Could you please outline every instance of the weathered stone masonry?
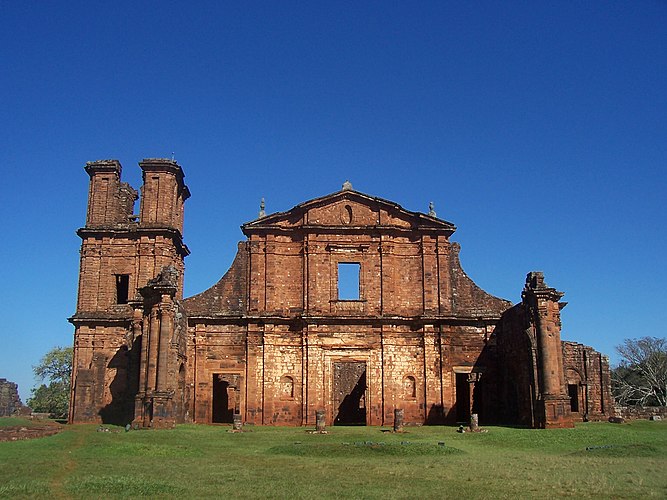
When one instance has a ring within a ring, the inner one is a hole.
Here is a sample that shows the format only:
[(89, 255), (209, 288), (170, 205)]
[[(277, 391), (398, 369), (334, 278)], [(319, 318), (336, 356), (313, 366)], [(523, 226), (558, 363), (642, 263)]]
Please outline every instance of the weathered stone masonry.
[[(120, 181), (121, 165), (113, 160), (88, 163), (85, 168), (91, 178), (87, 224), (78, 233), (82, 239), (80, 284), (77, 313), (70, 319), (75, 326), (75, 352), (70, 421), (104, 421), (158, 427), (188, 421), (201, 423), (230, 422), (236, 413), (247, 423), (270, 425), (315, 425), (316, 410), (325, 410), (327, 424), (392, 425), (395, 409), (402, 409), (406, 423), (436, 423), (466, 421), (477, 412), (482, 423), (516, 423), (538, 427), (571, 426), (574, 419), (603, 418), (611, 411), (607, 360), (590, 348), (560, 340), (561, 293), (547, 286), (541, 273), (529, 273), (520, 305), (488, 295), (470, 280), (459, 265), (459, 244), (449, 241), (456, 227), (434, 215), (407, 211), (395, 203), (354, 191), (347, 182), (341, 191), (302, 203), (286, 212), (264, 215), (241, 226), (246, 240), (239, 243), (236, 259), (221, 280), (203, 293), (182, 299), (184, 258), (189, 252), (182, 239), (183, 206), (189, 194), (181, 167), (172, 160), (152, 159), (141, 162), (143, 181), (140, 215), (132, 214), (137, 192)], [(352, 296), (342, 296), (343, 274), (353, 276)]]
[(18, 386), (16, 383), (8, 381), (4, 378), (0, 378), (0, 417), (11, 416), (20, 412), (24, 407), (20, 399), (18, 391)]

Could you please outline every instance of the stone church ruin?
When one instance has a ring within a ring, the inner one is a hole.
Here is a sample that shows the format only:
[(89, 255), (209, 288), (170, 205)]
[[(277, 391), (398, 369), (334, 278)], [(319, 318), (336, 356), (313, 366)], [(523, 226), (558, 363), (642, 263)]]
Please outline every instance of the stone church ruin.
[(70, 422), (131, 423), (145, 427), (169, 427), (181, 422), (230, 423), (236, 418), (257, 425), (315, 425), (316, 411), (322, 411), (327, 425), (392, 425), (396, 408), (401, 410), (406, 423), (429, 424), (467, 422), (474, 412), (482, 424), (511, 424), (542, 428), (572, 426), (577, 419), (606, 419), (613, 411), (607, 358), (589, 347), (560, 340), (563, 293), (547, 285), (542, 272), (529, 272), (518, 305), (490, 295), (473, 283), (459, 265), (459, 245), (449, 240), (457, 228), (431, 211), (427, 214), (405, 210), (399, 204), (356, 191), (346, 182), (342, 190), (300, 204), (284, 212), (265, 215), (242, 225), (244, 239), (228, 272), (206, 292), (183, 298), (184, 259), (190, 252), (182, 237), (184, 205), (190, 195), (182, 168), (172, 159), (146, 159), (139, 163), (144, 175), (138, 216), (133, 211), (140, 194), (121, 179), (121, 164), (115, 160), (88, 162), (85, 169), (90, 178), (86, 224), (76, 232), (82, 239), (77, 310), (70, 320), (75, 327)]

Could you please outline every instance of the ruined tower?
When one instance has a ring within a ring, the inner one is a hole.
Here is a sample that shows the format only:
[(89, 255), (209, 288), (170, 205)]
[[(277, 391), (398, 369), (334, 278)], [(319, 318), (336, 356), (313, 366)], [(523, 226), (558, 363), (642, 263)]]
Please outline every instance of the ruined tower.
[(141, 394), (139, 366), (145, 314), (144, 297), (138, 292), (166, 268), (172, 269), (172, 291), (169, 296), (176, 300), (182, 298), (184, 258), (189, 252), (182, 239), (184, 201), (190, 196), (182, 169), (174, 160), (146, 159), (140, 163), (143, 173), (143, 181), (140, 214), (134, 215), (134, 206), (139, 194), (130, 185), (121, 181), (122, 165), (116, 160), (105, 160), (86, 163), (85, 169), (90, 178), (86, 225), (77, 231), (82, 240), (77, 311), (69, 320), (76, 326), (69, 421), (99, 421), (126, 423), (134, 416), (135, 399)]

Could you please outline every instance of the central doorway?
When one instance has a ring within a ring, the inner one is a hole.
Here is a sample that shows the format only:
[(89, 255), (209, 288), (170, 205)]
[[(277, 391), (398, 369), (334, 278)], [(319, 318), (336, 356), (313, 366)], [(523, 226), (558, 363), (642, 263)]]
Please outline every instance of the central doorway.
[(335, 362), (333, 368), (333, 393), (334, 425), (366, 425), (366, 363), (362, 362), (347, 361), (345, 362)]
[(471, 415), (471, 399), (469, 377), (469, 373), (456, 373), (455, 386), (456, 401), (455, 405), (456, 409), (456, 423), (469, 423)]
[(239, 413), (240, 406), (239, 381), (240, 376), (231, 374), (213, 374), (212, 412), (212, 423), (233, 423), (233, 417), (235, 413)]

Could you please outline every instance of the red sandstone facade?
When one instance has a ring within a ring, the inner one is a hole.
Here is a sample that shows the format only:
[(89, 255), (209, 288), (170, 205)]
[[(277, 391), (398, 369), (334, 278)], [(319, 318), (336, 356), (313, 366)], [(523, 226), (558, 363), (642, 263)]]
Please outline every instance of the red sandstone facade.
[[(456, 227), (434, 215), (407, 211), (398, 204), (354, 191), (348, 182), (336, 193), (302, 203), (286, 212), (265, 215), (241, 226), (246, 239), (240, 243), (232, 266), (219, 282), (198, 296), (182, 299), (184, 259), (189, 252), (182, 239), (184, 203), (189, 196), (181, 167), (172, 160), (152, 159), (142, 161), (143, 183), (139, 216), (132, 214), (138, 193), (120, 180), (121, 165), (113, 160), (87, 163), (90, 185), (87, 223), (77, 232), (83, 240), (77, 312), (70, 320), (76, 327), (70, 422), (96, 421), (164, 428), (180, 422), (231, 422), (235, 413), (248, 423), (268, 425), (315, 425), (315, 411), (325, 410), (327, 424), (391, 425), (395, 409), (403, 409), (406, 423), (455, 423), (469, 420), (471, 413), (479, 413), (480, 423), (509, 423), (540, 427), (571, 426), (575, 419), (607, 417), (612, 409), (607, 359), (590, 348), (560, 340), (561, 293), (547, 286), (541, 273), (529, 273), (520, 305), (491, 296), (476, 286), (459, 266), (459, 245), (449, 240)], [(347, 274), (352, 284), (351, 293), (342, 289)]]

